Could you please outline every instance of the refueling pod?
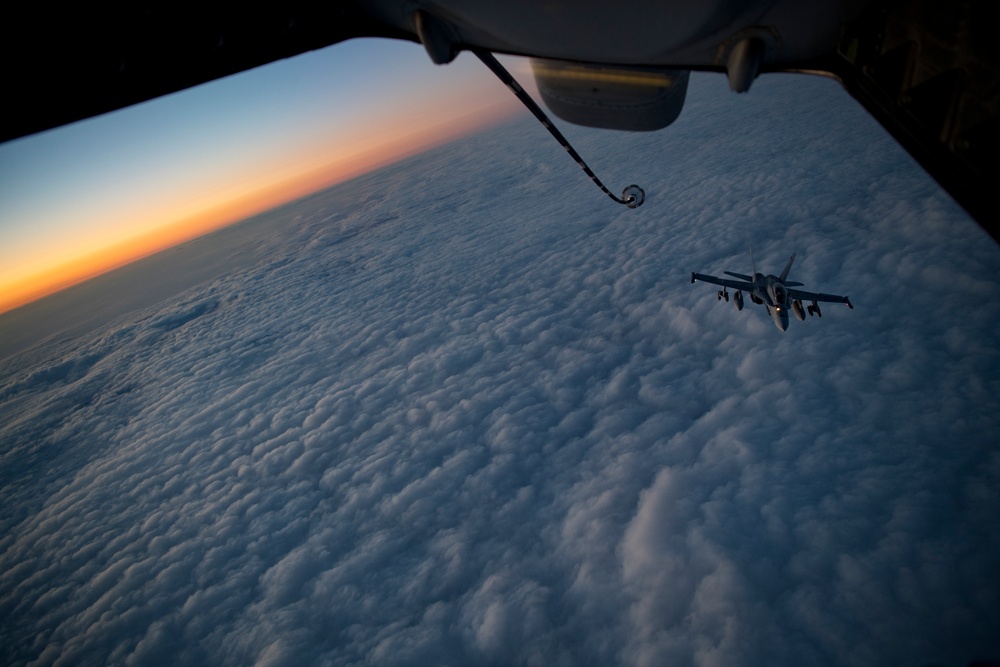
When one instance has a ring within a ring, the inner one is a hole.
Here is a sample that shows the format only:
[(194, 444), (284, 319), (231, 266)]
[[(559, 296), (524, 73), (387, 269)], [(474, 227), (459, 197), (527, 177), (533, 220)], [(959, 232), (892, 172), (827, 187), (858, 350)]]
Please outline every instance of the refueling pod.
[(611, 65), (596, 65), (538, 58), (531, 58), (531, 65), (539, 92), (546, 106), (559, 117), (571, 123), (598, 128), (634, 131), (652, 131), (662, 129), (677, 119), (684, 105), (690, 72), (683, 70), (645, 68), (640, 69)]

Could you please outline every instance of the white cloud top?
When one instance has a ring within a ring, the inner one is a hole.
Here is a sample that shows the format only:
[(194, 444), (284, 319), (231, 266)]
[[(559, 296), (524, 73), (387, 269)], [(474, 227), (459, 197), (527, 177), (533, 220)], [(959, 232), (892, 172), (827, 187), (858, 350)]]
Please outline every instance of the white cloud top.
[[(531, 120), (521, 121), (432, 152), (278, 210), (260, 236), (266, 258), (77, 339), (49, 344), (8, 360), (0, 370), (0, 502), (0, 656), (10, 665), (201, 664), (526, 664), (551, 665), (962, 664), (998, 656), (1000, 468), (1000, 386), (998, 249), (836, 85), (802, 78), (763, 77), (749, 97), (723, 98), (724, 79), (693, 80), (690, 103), (675, 127), (649, 136), (563, 128), (605, 182), (643, 185), (648, 202), (635, 211), (610, 204)], [(748, 243), (762, 270), (777, 272), (792, 251), (800, 252), (791, 277), (818, 291), (850, 294), (856, 309), (833, 306), (780, 334), (757, 305), (738, 313), (707, 286), (688, 283), (689, 272), (749, 271)]]

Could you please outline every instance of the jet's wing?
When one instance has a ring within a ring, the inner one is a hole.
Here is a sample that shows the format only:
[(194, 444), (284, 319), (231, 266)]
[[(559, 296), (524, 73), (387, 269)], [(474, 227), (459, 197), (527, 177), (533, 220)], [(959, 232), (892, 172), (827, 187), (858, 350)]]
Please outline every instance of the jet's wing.
[(703, 274), (691, 272), (691, 282), (702, 281), (734, 289), (741, 290), (752, 291), (754, 285), (750, 282), (725, 279)]
[(786, 291), (790, 298), (798, 300), (807, 301), (843, 303), (853, 309), (853, 305), (850, 300), (849, 297), (822, 293), (815, 293), (791, 288)]

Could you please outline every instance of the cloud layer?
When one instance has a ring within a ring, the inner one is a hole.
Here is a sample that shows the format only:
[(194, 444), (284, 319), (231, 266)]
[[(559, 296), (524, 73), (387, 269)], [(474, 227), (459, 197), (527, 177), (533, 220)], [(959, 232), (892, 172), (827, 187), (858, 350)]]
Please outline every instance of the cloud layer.
[[(836, 85), (802, 78), (764, 77), (749, 96), (723, 97), (724, 79), (693, 80), (690, 101), (676, 127), (650, 136), (563, 128), (606, 183), (641, 183), (649, 199), (635, 212), (609, 203), (531, 120), (519, 121), (401, 163), (279, 210), (261, 232), (264, 258), (71, 342), (54, 343), (10, 359), (1, 370), (0, 650), (5, 664), (470, 664), (957, 664), (997, 655), (1000, 486), (1000, 357), (996, 343), (999, 250)], [(832, 306), (782, 335), (756, 306), (739, 313), (687, 279), (690, 271), (748, 271), (748, 243), (763, 270), (778, 272), (792, 250), (800, 253), (791, 277), (817, 290), (850, 294), (856, 310)]]

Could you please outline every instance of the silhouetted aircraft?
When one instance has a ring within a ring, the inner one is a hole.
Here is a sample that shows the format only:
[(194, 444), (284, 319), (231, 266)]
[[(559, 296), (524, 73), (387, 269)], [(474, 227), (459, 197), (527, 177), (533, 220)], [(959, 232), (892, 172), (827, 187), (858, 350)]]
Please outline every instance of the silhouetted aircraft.
[(734, 91), (748, 91), (758, 74), (796, 72), (834, 77), (997, 239), (1000, 210), (995, 186), (1000, 180), (1000, 53), (991, 40), (997, 12), (991, 0), (748, 0), (740, 2), (705, 2), (701, 0), (571, 0), (333, 0), (323, 3), (288, 0), (253, 4), (214, 1), (173, 3), (138, 0), (130, 3), (71, 3), (56, 9), (43, 3), (6, 3), (2, 16), (8, 33), (0, 46), (4, 104), (0, 140), (6, 140), (129, 105), (260, 65), (356, 37), (382, 37), (422, 42), (434, 63), (447, 63), (461, 50), (529, 56), (543, 101), (556, 115), (576, 124), (631, 130), (664, 128), (681, 112), (690, 70), (725, 72)]
[[(737, 291), (733, 297), (734, 308), (739, 311), (743, 309), (744, 302), (742, 291), (746, 291), (753, 303), (763, 305), (779, 330), (786, 331), (789, 324), (788, 310), (792, 311), (798, 320), (803, 321), (807, 313), (811, 316), (822, 316), (818, 302), (844, 303), (853, 310), (853, 305), (848, 297), (821, 293), (815, 293), (797, 289), (803, 283), (787, 281), (787, 277), (797, 254), (793, 253), (779, 276), (767, 275), (757, 272), (754, 261), (752, 276), (727, 271), (723, 272), (739, 280), (732, 280), (691, 272), (691, 282), (702, 281), (722, 286), (723, 290), (717, 291), (717, 299), (729, 301), (728, 287)], [(803, 301), (811, 301), (810, 305), (803, 307)]]

